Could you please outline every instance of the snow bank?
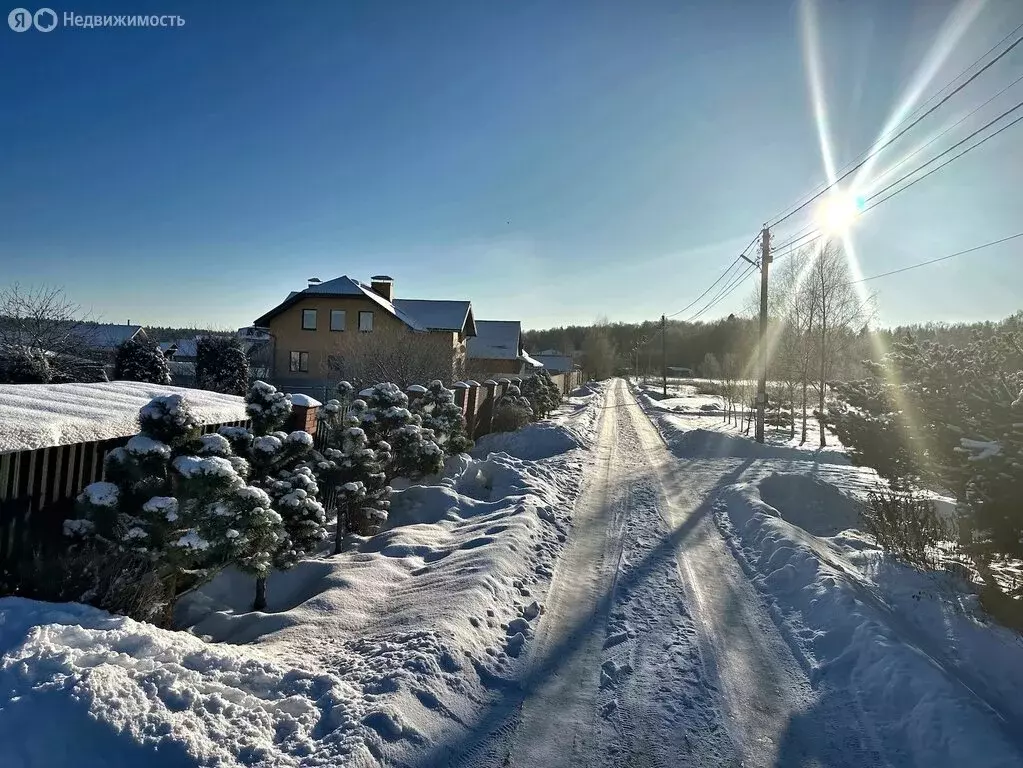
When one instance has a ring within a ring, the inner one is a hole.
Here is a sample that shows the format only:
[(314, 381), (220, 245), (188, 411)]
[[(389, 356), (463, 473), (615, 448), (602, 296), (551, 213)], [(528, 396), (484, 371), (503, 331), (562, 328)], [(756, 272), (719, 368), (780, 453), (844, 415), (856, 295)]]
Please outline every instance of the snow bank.
[[(484, 459), (454, 458), (437, 486), (412, 486), (393, 494), (389, 528), (338, 556), (307, 558), (290, 571), (270, 575), (265, 612), (250, 612), (254, 579), (231, 569), (180, 602), (177, 620), (192, 632), (168, 632), (78, 605), (50, 605), (12, 598), (0, 601), (0, 740), (5, 768), (151, 765), (161, 768), (200, 765), (321, 766), (407, 764), (432, 745), (467, 733), (500, 693), (515, 680), (519, 654), (529, 646), (567, 529), (587, 455), (578, 447), (540, 460), (526, 460), (497, 452)], [(582, 431), (601, 400), (594, 396), (559, 417)], [(40, 727), (60, 728), (60, 739), (39, 738)]]
[[(736, 555), (765, 597), (780, 628), (822, 697), (831, 689), (855, 690), (865, 718), (873, 723), (886, 752), (906, 754), (912, 764), (938, 766), (1005, 766), (1014, 764), (1018, 756), (1023, 711), (1023, 644), (1015, 633), (983, 623), (975, 611), (975, 600), (950, 575), (921, 573), (889, 560), (858, 532), (849, 530), (830, 539), (819, 538), (786, 520), (801, 518), (800, 496), (813, 495), (823, 505), (842, 497), (841, 491), (808, 485), (796, 476), (772, 475), (757, 484), (745, 483), (729, 487), (722, 496), (715, 514)], [(778, 509), (765, 502), (766, 497), (781, 505)], [(818, 524), (821, 514), (810, 516)]]
[(94, 384), (56, 384), (0, 385), (0, 452), (25, 450), (121, 437), (138, 433), (138, 411), (155, 397), (176, 394), (182, 395), (189, 405), (192, 412), (202, 424), (246, 420), (244, 398), (201, 390), (120, 381)]

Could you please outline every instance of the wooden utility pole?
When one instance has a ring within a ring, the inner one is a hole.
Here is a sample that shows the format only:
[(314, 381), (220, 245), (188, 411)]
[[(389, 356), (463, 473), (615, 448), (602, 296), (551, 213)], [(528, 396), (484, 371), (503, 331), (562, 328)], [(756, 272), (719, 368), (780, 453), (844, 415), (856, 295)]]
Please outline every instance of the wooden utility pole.
[(665, 398), (667, 397), (667, 376), (666, 353), (666, 316), (662, 314), (661, 322), (662, 340), (662, 393)]
[(759, 332), (759, 376), (757, 394), (755, 439), (759, 443), (765, 443), (765, 422), (767, 399), (767, 364), (768, 310), (768, 276), (771, 257), (770, 229), (765, 225), (761, 235), (761, 253), (760, 264), (761, 278)]

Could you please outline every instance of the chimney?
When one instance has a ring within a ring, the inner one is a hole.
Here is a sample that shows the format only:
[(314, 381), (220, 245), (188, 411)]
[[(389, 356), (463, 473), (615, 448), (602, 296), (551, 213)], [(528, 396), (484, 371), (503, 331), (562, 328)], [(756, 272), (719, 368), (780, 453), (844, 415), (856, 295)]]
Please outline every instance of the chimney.
[(393, 302), (394, 297), (393, 292), (393, 278), (385, 275), (378, 275), (371, 277), (371, 289), (376, 293), (389, 302)]

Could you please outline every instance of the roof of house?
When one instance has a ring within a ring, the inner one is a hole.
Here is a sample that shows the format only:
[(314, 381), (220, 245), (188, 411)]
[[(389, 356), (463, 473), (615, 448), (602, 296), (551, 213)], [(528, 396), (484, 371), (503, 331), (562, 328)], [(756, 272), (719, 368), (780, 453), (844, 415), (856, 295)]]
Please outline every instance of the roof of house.
[(194, 414), (203, 424), (246, 420), (245, 401), (240, 397), (200, 390), (125, 381), (91, 384), (40, 384), (0, 385), (0, 453), (108, 439), (138, 433), (138, 411), (154, 397), (173, 394), (181, 394), (192, 408)]
[(517, 359), (520, 355), (521, 321), (499, 321), (481, 320), (475, 322), (477, 334), (475, 338), (470, 338), (467, 345), (467, 356), (472, 359)]
[[(435, 330), (462, 330), (468, 322), (471, 336), (475, 328), (471, 313), (471, 303), (467, 301), (440, 301), (401, 299), (389, 302), (366, 285), (347, 276), (342, 276), (325, 282), (311, 285), (301, 291), (293, 291), (281, 304), (255, 320), (254, 327), (267, 327), (272, 318), (304, 298), (315, 297), (347, 296), (367, 298), (414, 330), (420, 331)], [(460, 315), (460, 324), (455, 318)]]
[(113, 349), (123, 342), (136, 336), (142, 330), (142, 326), (138, 325), (120, 324), (91, 323), (77, 326), (73, 330), (73, 334), (79, 338), (84, 346), (96, 349)]
[(161, 342), (159, 345), (161, 351), (166, 352), (171, 346), (175, 347), (175, 357), (197, 357), (197, 338), (184, 338), (168, 342)]
[(404, 299), (395, 299), (393, 303), (395, 307), (414, 317), (430, 330), (462, 331), (468, 327), (467, 335), (472, 336), (476, 335), (476, 328), (474, 319), (472, 315), (471, 302), (465, 301)]
[(574, 364), (573, 357), (566, 355), (537, 354), (532, 356), (547, 369), (554, 372), (570, 371), (573, 370)]

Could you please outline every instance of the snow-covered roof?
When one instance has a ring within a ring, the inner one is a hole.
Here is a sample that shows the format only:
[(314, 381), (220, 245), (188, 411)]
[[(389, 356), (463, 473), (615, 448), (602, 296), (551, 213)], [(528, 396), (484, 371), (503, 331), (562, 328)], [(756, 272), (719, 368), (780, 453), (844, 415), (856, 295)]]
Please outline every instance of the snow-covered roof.
[(395, 307), (414, 317), (423, 325), (430, 330), (437, 330), (462, 331), (468, 325), (468, 335), (473, 336), (476, 332), (475, 323), (472, 316), (471, 302), (464, 301), (403, 299), (395, 299), (393, 303)]
[(123, 342), (136, 336), (143, 329), (140, 325), (96, 323), (80, 325), (73, 330), (73, 335), (79, 338), (84, 346), (95, 349), (112, 350)]
[(0, 385), (0, 453), (121, 437), (137, 433), (139, 410), (153, 398), (164, 395), (179, 394), (186, 399), (198, 419), (204, 423), (239, 421), (247, 418), (244, 398), (201, 390), (134, 382), (119, 381), (93, 384), (42, 384)]
[(520, 321), (493, 321), (481, 320), (475, 322), (477, 334), (475, 338), (469, 338), (467, 346), (467, 356), (472, 359), (518, 359), (520, 354), (520, 347), (521, 325)]
[(519, 359), (531, 366), (538, 368), (544, 367), (543, 363), (531, 356), (524, 350), (519, 357)]
[(261, 317), (255, 320), (254, 325), (258, 327), (267, 327), (272, 318), (294, 304), (302, 298), (313, 297), (346, 296), (367, 298), (414, 330), (425, 331), (429, 329), (413, 317), (379, 295), (369, 287), (345, 275), (328, 281), (312, 285), (301, 291), (291, 292), (285, 301)]
[(552, 349), (542, 350), (537, 355), (561, 356), (563, 353), (559, 350), (551, 348)]
[(536, 360), (542, 364), (544, 368), (553, 373), (572, 371), (574, 366), (572, 356), (557, 354), (558, 355), (538, 354), (533, 356)]
[(167, 352), (171, 347), (175, 348), (175, 356), (180, 357), (196, 357), (197, 353), (197, 338), (186, 338), (184, 339), (179, 339), (169, 342), (160, 342), (159, 346), (162, 352)]

